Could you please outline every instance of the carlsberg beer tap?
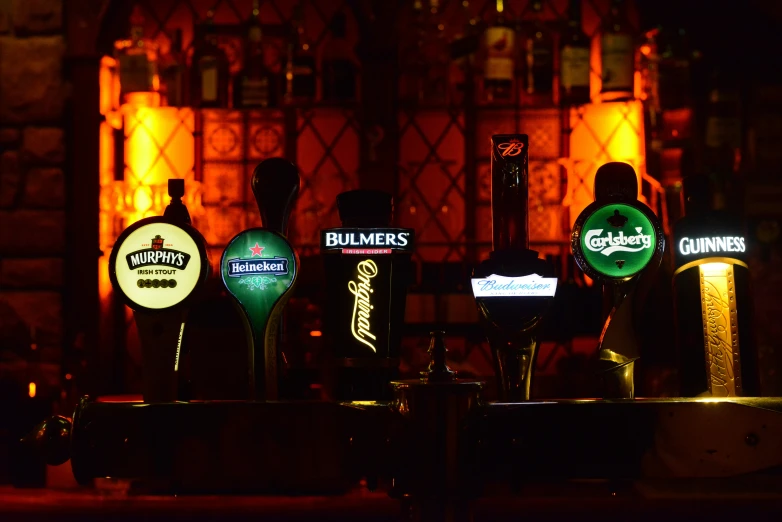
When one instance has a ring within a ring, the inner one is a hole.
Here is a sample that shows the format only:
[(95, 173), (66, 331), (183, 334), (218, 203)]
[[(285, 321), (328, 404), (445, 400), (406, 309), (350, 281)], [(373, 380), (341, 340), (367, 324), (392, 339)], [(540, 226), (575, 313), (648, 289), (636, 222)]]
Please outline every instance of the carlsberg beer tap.
[(558, 280), (553, 277), (553, 267), (538, 257), (538, 253), (529, 249), (528, 224), (528, 187), (529, 179), (527, 135), (494, 135), (491, 139), (491, 194), (493, 249), (489, 258), (474, 269), (471, 282), (473, 291), (485, 331), (493, 353), (499, 395), (502, 402), (529, 400), (530, 396), (532, 375), (538, 350), (538, 328), (555, 295)]
[(336, 400), (382, 400), (391, 398), (390, 380), (398, 377), (399, 352), (406, 299), (414, 241), (414, 230), (391, 227), (394, 200), (390, 194), (372, 190), (354, 190), (337, 195), (337, 204), (343, 227), (321, 230), (321, 249), (325, 266), (328, 302), (325, 312), (325, 333), (334, 351), (333, 379)]
[(684, 180), (686, 216), (679, 220), (674, 226), (674, 289), (676, 316), (676, 333), (679, 357), (681, 395), (722, 397), (759, 396), (759, 378), (756, 349), (753, 342), (749, 272), (746, 262), (747, 247), (741, 222), (724, 210), (711, 210), (710, 203), (709, 179), (705, 176), (690, 176)]
[(628, 163), (612, 162), (599, 167), (595, 179), (595, 201), (584, 209), (577, 219), (571, 237), (571, 244), (576, 262), (588, 276), (603, 283), (606, 322), (599, 340), (598, 353), (605, 398), (634, 398), (634, 363), (640, 356), (635, 330), (639, 307), (661, 261), (664, 248), (664, 234), (659, 221), (651, 210), (638, 200), (638, 183), (635, 171)]

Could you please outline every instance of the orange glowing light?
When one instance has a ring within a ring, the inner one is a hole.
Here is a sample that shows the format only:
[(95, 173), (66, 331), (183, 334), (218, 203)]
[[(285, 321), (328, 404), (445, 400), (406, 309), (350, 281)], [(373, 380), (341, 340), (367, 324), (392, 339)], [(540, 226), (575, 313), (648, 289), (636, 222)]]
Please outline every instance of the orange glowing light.
[(322, 336), (322, 332), (319, 330), (314, 330), (310, 331), (310, 336), (313, 337), (320, 337)]
[(585, 105), (571, 110), (570, 157), (560, 161), (568, 169), (568, 189), (562, 204), (569, 207), (571, 229), (577, 217), (585, 207), (594, 200), (594, 177), (598, 168), (605, 163), (612, 161), (626, 162), (634, 167), (638, 177), (639, 197), (643, 202), (643, 196), (640, 192), (643, 177), (646, 172), (643, 115), (643, 103), (636, 100), (628, 102), (616, 102)]
[(37, 386), (35, 382), (30, 382), (28, 386), (28, 394), (30, 398), (34, 398), (36, 396)]
[(66, 373), (64, 377), (65, 377), (66, 380), (70, 380), (72, 379), (72, 375), (70, 373)]

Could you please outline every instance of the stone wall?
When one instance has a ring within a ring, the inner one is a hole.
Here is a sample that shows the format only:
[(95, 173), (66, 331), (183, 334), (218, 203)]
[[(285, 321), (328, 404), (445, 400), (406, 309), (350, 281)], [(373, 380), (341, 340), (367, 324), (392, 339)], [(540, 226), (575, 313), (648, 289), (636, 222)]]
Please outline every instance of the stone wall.
[(37, 381), (40, 395), (48, 395), (58, 385), (63, 341), (62, 297), (65, 242), (65, 177), (64, 104), (67, 94), (67, 86), (63, 78), (63, 63), (66, 47), (63, 35), (63, 0), (0, 0), (0, 381), (17, 382), (25, 393), (28, 380)]

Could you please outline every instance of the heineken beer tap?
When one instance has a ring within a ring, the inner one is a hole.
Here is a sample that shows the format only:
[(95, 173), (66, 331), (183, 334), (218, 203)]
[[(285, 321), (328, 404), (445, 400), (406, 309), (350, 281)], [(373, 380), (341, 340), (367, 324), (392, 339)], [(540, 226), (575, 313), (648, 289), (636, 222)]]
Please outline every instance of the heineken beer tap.
[(234, 237), (223, 252), (221, 263), (221, 272), (223, 283), (238, 305), (246, 322), (248, 337), (248, 360), (251, 400), (277, 400), (279, 377), (279, 338), (281, 317), (284, 306), (291, 294), (298, 274), (298, 257), (286, 238), (288, 217), (293, 203), (298, 193), (300, 180), (295, 166), (279, 157), (262, 161), (254, 170), (252, 181), (252, 189), (256, 198), (264, 227), (247, 229)]
[(404, 316), (406, 294), (411, 266), (410, 258), (414, 248), (414, 230), (391, 227), (393, 208), (393, 197), (385, 192), (370, 190), (354, 190), (337, 195), (337, 204), (343, 227), (323, 230), (321, 234), (321, 249), (325, 265), (327, 294), (330, 298), (326, 311), (325, 329), (330, 342), (334, 349), (334, 373), (335, 399), (340, 400), (382, 400), (391, 398), (390, 381), (398, 377), (399, 352)]
[(709, 180), (704, 176), (690, 176), (684, 180), (686, 216), (679, 220), (674, 226), (674, 289), (676, 316), (676, 333), (680, 365), (680, 389), (683, 396), (731, 397), (759, 395), (759, 377), (756, 353), (751, 331), (751, 302), (748, 267), (746, 263), (747, 247), (741, 222), (725, 210), (711, 210)]
[(658, 219), (649, 208), (638, 200), (638, 184), (635, 171), (628, 163), (612, 162), (599, 167), (595, 179), (595, 201), (584, 209), (577, 219), (571, 237), (571, 244), (576, 262), (587, 275), (603, 284), (606, 321), (599, 340), (598, 352), (605, 398), (634, 398), (634, 362), (640, 357), (636, 335), (636, 323), (639, 317), (638, 310), (660, 264), (664, 248), (664, 234)]
[(538, 350), (538, 328), (555, 295), (558, 280), (553, 275), (553, 268), (534, 251), (529, 249), (528, 224), (528, 190), (529, 176), (527, 135), (494, 135), (491, 139), (491, 194), (493, 249), (489, 258), (474, 269), (471, 282), (481, 318), (493, 353), (500, 397), (504, 401), (530, 400), (532, 375)]
[(143, 396), (145, 402), (172, 402), (178, 400), (181, 346), (189, 306), (207, 278), (209, 266), (204, 238), (190, 223), (189, 213), (181, 201), (184, 191), (184, 180), (171, 179), (168, 186), (172, 200), (163, 217), (145, 218), (133, 224), (120, 234), (112, 250), (109, 262), (110, 279), (114, 290), (133, 311), (142, 350)]

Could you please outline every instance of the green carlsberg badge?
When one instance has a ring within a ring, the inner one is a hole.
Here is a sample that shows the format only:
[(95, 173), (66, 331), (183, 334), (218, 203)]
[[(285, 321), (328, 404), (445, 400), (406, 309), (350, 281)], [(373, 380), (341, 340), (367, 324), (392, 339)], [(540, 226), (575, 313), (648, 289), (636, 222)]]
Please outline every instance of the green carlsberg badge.
[(641, 211), (630, 205), (616, 203), (600, 207), (587, 217), (581, 230), (580, 245), (583, 258), (597, 273), (610, 278), (622, 278), (632, 276), (646, 267), (655, 253), (657, 240), (655, 228), (650, 219)]

